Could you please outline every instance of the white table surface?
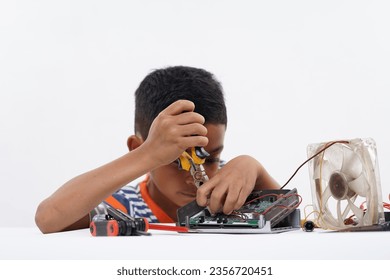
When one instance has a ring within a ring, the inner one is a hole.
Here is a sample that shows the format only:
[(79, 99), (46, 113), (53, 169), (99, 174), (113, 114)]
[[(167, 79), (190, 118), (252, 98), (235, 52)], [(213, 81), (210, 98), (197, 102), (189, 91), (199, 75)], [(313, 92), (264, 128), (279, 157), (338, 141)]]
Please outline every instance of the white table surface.
[(390, 232), (360, 232), (346, 233), (328, 232), (317, 230), (310, 233), (299, 230), (275, 234), (202, 234), (198, 233), (182, 234), (174, 232), (158, 231), (151, 231), (152, 236), (110, 237), (92, 237), (88, 229), (50, 234), (43, 234), (36, 228), (12, 228), (0, 227), (0, 259), (7, 260), (35, 259), (39, 260), (50, 259), (64, 260), (83, 259), (130, 259), (147, 260), (151, 259), (222, 260), (242, 259), (295, 260), (361, 260), (365, 259), (374, 260), (390, 260)]

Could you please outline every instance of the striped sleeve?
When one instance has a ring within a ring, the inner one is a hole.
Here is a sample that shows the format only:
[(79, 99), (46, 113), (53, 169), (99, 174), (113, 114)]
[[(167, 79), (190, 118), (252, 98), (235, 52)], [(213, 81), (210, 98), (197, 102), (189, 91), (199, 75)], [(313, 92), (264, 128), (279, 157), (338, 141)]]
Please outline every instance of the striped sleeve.
[[(119, 190), (104, 200), (113, 207), (127, 213), (131, 216), (137, 218), (146, 218), (149, 222), (154, 223), (158, 223), (159, 221), (148, 206), (142, 197), (140, 191), (139, 185), (135, 186), (127, 185)], [(90, 214), (90, 219), (91, 218), (100, 212), (96, 210), (100, 207), (96, 207)], [(101, 205), (103, 208), (105, 206)]]

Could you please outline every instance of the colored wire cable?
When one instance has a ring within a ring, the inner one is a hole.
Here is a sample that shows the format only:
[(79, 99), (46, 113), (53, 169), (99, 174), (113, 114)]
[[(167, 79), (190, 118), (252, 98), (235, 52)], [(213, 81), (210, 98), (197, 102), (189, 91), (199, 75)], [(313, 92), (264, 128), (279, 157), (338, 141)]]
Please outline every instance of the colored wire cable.
[(280, 189), (283, 189), (292, 179), (297, 173), (300, 169), (301, 168), (308, 162), (327, 149), (333, 145), (339, 143), (344, 144), (348, 144), (349, 142), (350, 141), (341, 140), (339, 141), (335, 141), (326, 143), (324, 147), (312, 156), (303, 162), (296, 170), (293, 174), (287, 181)]
[(172, 226), (168, 225), (156, 224), (149, 223), (149, 229), (158, 230), (168, 231), (183, 232), (188, 232), (188, 228), (180, 226)]

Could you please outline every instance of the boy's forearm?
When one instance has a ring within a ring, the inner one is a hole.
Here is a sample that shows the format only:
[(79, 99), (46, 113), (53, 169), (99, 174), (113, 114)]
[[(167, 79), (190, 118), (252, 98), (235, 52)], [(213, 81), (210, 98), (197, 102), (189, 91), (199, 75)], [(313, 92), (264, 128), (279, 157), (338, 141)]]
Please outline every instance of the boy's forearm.
[(70, 225), (85, 217), (88, 213), (102, 201), (121, 187), (130, 182), (143, 175), (156, 167), (152, 156), (148, 156), (146, 152), (140, 147), (131, 152), (105, 165), (78, 176), (70, 180), (39, 205), (36, 214), (36, 222), (41, 231), (45, 233), (61, 231)]

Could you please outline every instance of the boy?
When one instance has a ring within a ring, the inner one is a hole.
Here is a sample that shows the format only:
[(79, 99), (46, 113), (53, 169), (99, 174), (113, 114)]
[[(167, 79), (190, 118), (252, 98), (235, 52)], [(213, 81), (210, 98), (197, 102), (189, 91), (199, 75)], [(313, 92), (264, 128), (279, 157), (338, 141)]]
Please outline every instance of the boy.
[[(37, 225), (43, 233), (47, 233), (89, 227), (89, 212), (105, 199), (110, 203), (136, 217), (146, 217), (149, 221), (167, 223), (176, 221), (176, 210), (195, 199), (200, 206), (208, 205), (211, 212), (223, 211), (226, 215), (241, 207), (253, 189), (276, 189), (280, 187), (276, 182), (256, 160), (248, 156), (240, 156), (233, 159), (220, 168), (220, 155), (222, 151), (227, 120), (225, 104), (221, 85), (212, 74), (202, 69), (180, 66), (156, 70), (146, 76), (136, 91), (135, 134), (129, 137), (127, 143), (129, 152), (118, 159), (76, 177), (67, 182), (38, 206), (35, 219)], [(189, 172), (178, 169), (177, 159), (185, 150), (196, 146), (203, 147), (210, 154), (204, 165), (207, 175), (211, 179), (197, 189)], [(137, 186), (124, 186), (147, 173), (145, 181)]]

